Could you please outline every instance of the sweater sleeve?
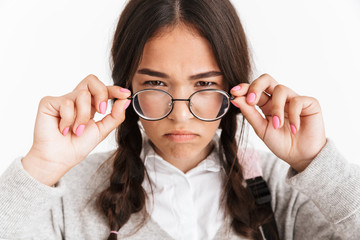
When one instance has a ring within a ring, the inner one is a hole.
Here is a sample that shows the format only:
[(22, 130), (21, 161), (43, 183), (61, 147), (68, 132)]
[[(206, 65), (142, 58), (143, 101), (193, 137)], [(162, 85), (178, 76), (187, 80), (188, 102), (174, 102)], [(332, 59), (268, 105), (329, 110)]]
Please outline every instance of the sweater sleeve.
[[(61, 180), (53, 187), (47, 186), (39, 182), (27, 173), (24, 169), (21, 162), (21, 158), (17, 158), (0, 177), (0, 239), (44, 239), (39, 235), (44, 234), (49, 239), (62, 239), (61, 233), (62, 223), (62, 216), (61, 197), (64, 192), (65, 187)], [(40, 233), (34, 229), (41, 229)], [(35, 238), (32, 234), (37, 234)]]
[[(333, 239), (360, 239), (360, 166), (355, 164), (348, 163), (344, 157), (339, 152), (332, 141), (328, 140), (327, 144), (307, 168), (303, 172), (299, 173), (290, 168), (287, 175), (287, 180), (288, 184), (308, 197), (324, 216), (333, 227), (334, 232)], [(299, 216), (297, 222), (306, 222), (308, 218)]]
[(333, 142), (329, 138), (325, 146), (308, 167), (303, 172), (298, 173), (290, 167), (284, 162), (277, 159), (271, 154), (266, 154), (263, 160), (265, 160), (264, 175), (268, 182), (272, 195), (272, 205), (277, 223), (281, 239), (360, 239), (360, 217), (360, 166), (348, 163), (336, 148)]

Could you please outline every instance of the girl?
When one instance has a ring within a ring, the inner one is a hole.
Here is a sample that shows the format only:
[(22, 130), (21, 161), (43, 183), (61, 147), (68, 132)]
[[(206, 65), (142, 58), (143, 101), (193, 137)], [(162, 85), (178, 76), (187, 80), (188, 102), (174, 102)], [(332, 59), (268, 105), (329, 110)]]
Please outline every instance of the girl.
[[(131, 0), (122, 13), (115, 33), (112, 51), (114, 86), (105, 86), (95, 75), (88, 75), (72, 92), (60, 97), (45, 97), (40, 102), (35, 126), (33, 146), (25, 157), (17, 159), (0, 178), (0, 237), (7, 239), (261, 239), (265, 236), (271, 239), (359, 239), (360, 176), (358, 167), (350, 165), (338, 152), (332, 142), (326, 138), (320, 106), (316, 99), (297, 95), (294, 91), (277, 83), (270, 75), (264, 74), (250, 84), (251, 69), (246, 38), (237, 14), (228, 0)], [(237, 147), (242, 143), (245, 118), (273, 154), (249, 153)], [(119, 148), (109, 153), (88, 154), (116, 127)], [(267, 206), (266, 193), (258, 197), (259, 191), (250, 191), (261, 170), (270, 187), (272, 212)], [(99, 122), (93, 120), (95, 112), (105, 114), (108, 99), (113, 99), (112, 111)], [(240, 138), (236, 141), (237, 117), (241, 111)], [(258, 160), (261, 166), (260, 170), (255, 167)], [(254, 106), (261, 108), (261, 114)]]

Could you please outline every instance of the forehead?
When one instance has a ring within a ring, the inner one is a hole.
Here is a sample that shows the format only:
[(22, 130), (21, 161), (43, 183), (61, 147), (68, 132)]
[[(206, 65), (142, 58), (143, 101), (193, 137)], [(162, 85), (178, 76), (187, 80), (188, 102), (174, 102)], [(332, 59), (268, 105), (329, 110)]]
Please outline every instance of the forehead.
[(194, 74), (200, 71), (212, 69), (213, 70), (219, 70), (218, 65), (215, 59), (210, 43), (196, 31), (196, 30), (185, 25), (179, 25), (175, 27), (163, 29), (147, 42), (144, 48), (142, 57), (139, 68), (144, 67), (152, 68), (176, 72), (178, 71), (185, 72), (189, 74)]

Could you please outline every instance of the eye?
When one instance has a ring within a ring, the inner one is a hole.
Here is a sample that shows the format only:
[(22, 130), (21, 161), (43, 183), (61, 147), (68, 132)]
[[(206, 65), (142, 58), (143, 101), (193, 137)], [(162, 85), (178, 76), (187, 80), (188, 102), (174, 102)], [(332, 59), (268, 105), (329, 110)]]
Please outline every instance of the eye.
[(144, 83), (145, 85), (154, 86), (165, 86), (165, 83), (161, 81), (155, 80), (153, 81), (147, 81)]
[(217, 83), (204, 81), (200, 81), (196, 83), (197, 86), (204, 87), (208, 87), (213, 85)]

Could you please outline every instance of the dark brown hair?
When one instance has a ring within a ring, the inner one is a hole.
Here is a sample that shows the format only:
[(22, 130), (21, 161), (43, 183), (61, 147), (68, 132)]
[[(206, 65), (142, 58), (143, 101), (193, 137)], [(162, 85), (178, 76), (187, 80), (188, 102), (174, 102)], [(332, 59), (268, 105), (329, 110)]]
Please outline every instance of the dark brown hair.
[[(235, 9), (228, 0), (130, 0), (121, 14), (115, 34), (112, 49), (112, 75), (115, 85), (131, 89), (131, 82), (141, 58), (145, 43), (162, 29), (174, 27), (178, 24), (184, 24), (197, 30), (199, 34), (209, 41), (216, 59), (225, 81), (229, 87), (242, 83), (248, 83), (251, 72), (251, 67), (248, 46), (244, 31)], [(126, 111), (126, 119), (117, 130), (117, 140), (119, 147), (115, 155), (113, 166), (113, 172), (110, 179), (110, 186), (102, 192), (98, 200), (98, 204), (102, 212), (108, 217), (110, 229), (117, 231), (127, 222), (132, 214), (145, 209), (146, 194), (141, 185), (146, 175), (146, 170), (140, 155), (142, 148), (142, 137), (138, 125), (139, 118), (130, 106)], [(226, 206), (226, 214), (231, 217), (232, 229), (239, 235), (254, 239), (262, 239), (258, 227), (269, 218), (269, 214), (257, 210), (253, 197), (244, 185), (242, 169), (237, 157), (237, 145), (235, 137), (237, 126), (237, 114), (241, 111), (232, 105), (230, 110), (221, 121), (220, 152), (219, 157), (227, 176), (224, 183), (223, 201)], [(243, 137), (244, 121), (242, 121), (240, 141)], [(109, 234), (108, 240), (117, 238), (116, 234)]]

